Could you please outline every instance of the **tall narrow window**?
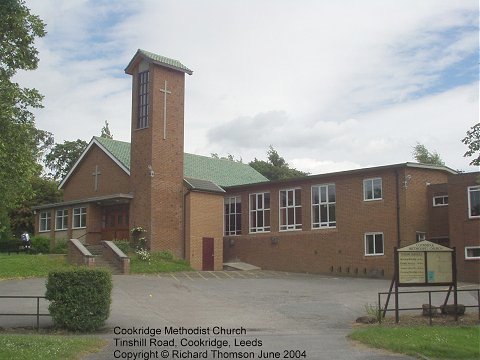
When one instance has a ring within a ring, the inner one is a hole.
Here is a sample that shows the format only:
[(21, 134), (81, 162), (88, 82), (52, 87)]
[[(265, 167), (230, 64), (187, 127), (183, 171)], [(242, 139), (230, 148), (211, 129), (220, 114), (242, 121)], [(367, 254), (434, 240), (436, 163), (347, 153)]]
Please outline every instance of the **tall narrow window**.
[(270, 193), (267, 192), (263, 193), (255, 193), (249, 195), (250, 208), (249, 210), (250, 214), (249, 218), (250, 222), (250, 233), (269, 232), (270, 230)]
[(241, 235), (241, 196), (235, 197), (229, 197), (225, 198), (224, 203), (225, 228), (225, 232), (224, 232), (226, 236), (233, 235)]
[(80, 207), (78, 208), (74, 208), (73, 211), (73, 228), (85, 228), (86, 226), (86, 207)]
[(52, 230), (51, 229), (51, 215), (50, 211), (40, 212), (39, 230), (40, 232), (44, 232)]
[(336, 227), (336, 189), (335, 184), (329, 184), (327, 185), (312, 186), (312, 228), (319, 228)]
[(61, 210), (57, 210), (56, 213), (56, 223), (55, 230), (66, 230), (68, 227), (68, 211), (67, 209), (63, 209)]
[(475, 218), (480, 217), (480, 186), (473, 186), (468, 188), (468, 204), (469, 218)]
[(293, 230), (297, 230), (302, 228), (301, 199), (301, 189), (297, 188), (298, 189), (292, 189), (280, 190), (279, 194), (280, 214), (280, 231)]
[(138, 102), (138, 114), (137, 129), (148, 128), (149, 122), (148, 86), (149, 80), (149, 71), (144, 71), (138, 74), (138, 95), (139, 93)]
[(366, 179), (363, 181), (364, 195), (364, 200), (367, 201), (374, 200), (378, 200), (382, 199), (382, 179), (380, 178), (374, 178), (372, 179)]

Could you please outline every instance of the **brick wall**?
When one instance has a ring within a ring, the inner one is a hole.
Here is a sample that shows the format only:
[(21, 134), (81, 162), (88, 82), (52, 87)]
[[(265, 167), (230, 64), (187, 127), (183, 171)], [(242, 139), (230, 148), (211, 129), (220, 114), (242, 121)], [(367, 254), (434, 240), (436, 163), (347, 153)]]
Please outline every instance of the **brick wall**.
[(434, 242), (439, 242), (443, 245), (450, 246), (448, 239), (449, 237), (449, 206), (433, 206), (433, 198), (437, 196), (444, 196), (448, 195), (448, 183), (443, 184), (433, 184), (428, 187), (428, 193), (427, 197), (428, 205), (428, 224), (427, 239)]
[[(427, 209), (426, 181), (433, 182), (445, 181), (446, 177), (445, 172), (407, 168), (408, 175), (412, 175), (406, 189), (402, 184), (407, 174), (403, 168), (388, 167), (341, 173), (314, 177), (310, 179), (285, 181), (257, 186), (249, 186), (228, 190), (228, 196), (242, 196), (242, 235), (224, 237), (224, 260), (229, 261), (238, 259), (267, 269), (321, 273), (329, 273), (353, 275), (384, 276), (392, 277), (393, 273), (393, 249), (398, 244), (397, 217), (396, 171), (398, 169), (400, 214), (401, 215), (400, 236), (403, 244), (415, 242), (415, 231), (428, 228), (426, 215)], [(311, 229), (311, 185), (336, 184), (336, 228)], [(300, 187), (302, 195), (302, 231), (279, 231), (279, 190)], [(249, 193), (269, 191), (271, 200), (271, 232), (262, 234), (249, 234)], [(384, 237), (384, 255), (372, 256), (365, 255), (365, 235), (369, 232), (382, 232)], [(382, 200), (363, 201), (363, 179), (382, 177)]]
[[(129, 193), (129, 176), (107, 155), (97, 145), (93, 145), (89, 151), (84, 157), (82, 161), (77, 167), (64, 186), (63, 200), (68, 201), (121, 193)], [(96, 192), (94, 189), (95, 177), (91, 174), (95, 171), (96, 165), (101, 173), (98, 177), (98, 188)]]
[[(185, 78), (184, 73), (155, 65), (140, 62), (133, 74), (132, 113), (131, 186), (134, 193), (134, 198), (131, 205), (130, 227), (141, 226), (147, 229), (147, 237), (151, 250), (167, 250), (180, 257), (184, 254), (183, 228), (183, 136), (184, 84)], [(149, 86), (149, 101), (150, 105), (149, 124), (147, 129), (137, 129), (138, 95), (137, 85), (139, 72), (148, 68), (150, 72)], [(165, 79), (168, 84), (168, 89), (172, 93), (167, 95), (167, 128), (166, 139), (164, 139), (164, 94), (159, 90), (165, 87)], [(154, 177), (150, 176), (149, 165), (154, 172)]]
[(457, 259), (458, 279), (462, 281), (476, 282), (480, 282), (480, 260), (465, 260), (465, 246), (480, 246), (480, 218), (469, 218), (468, 211), (468, 186), (480, 185), (480, 172), (475, 173), (470, 173), (454, 175), (448, 178), (449, 212), (450, 236), (450, 243), (452, 247), (456, 247), (457, 253)]
[(202, 256), (203, 254), (203, 238), (214, 238), (214, 270), (221, 270), (223, 267), (223, 223), (221, 219), (223, 219), (223, 195), (195, 192), (190, 192), (186, 197), (186, 257), (192, 267), (197, 270), (202, 270), (203, 264)]

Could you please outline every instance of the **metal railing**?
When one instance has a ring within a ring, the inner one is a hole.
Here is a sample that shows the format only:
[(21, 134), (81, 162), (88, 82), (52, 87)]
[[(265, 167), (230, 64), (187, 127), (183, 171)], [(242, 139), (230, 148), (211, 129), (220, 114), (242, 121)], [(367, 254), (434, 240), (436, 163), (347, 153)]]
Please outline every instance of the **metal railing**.
[[(399, 291), (398, 294), (399, 296), (403, 294), (424, 294), (428, 293), (428, 304), (429, 324), (432, 325), (432, 317), (434, 317), (434, 313), (433, 309), (437, 307), (432, 306), (432, 293), (445, 293), (449, 294), (450, 290), (420, 290), (416, 291)], [(384, 295), (395, 294), (395, 292), (379, 292), (378, 295), (378, 312), (379, 310), (378, 319), (381, 324), (382, 319), (387, 311), (396, 311), (396, 308), (383, 308), (381, 301), (381, 296)], [(477, 301), (477, 305), (461, 305), (467, 308), (478, 308), (478, 316), (480, 321), (480, 289), (456, 289), (457, 293), (464, 292), (476, 292)], [(398, 311), (417, 310), (423, 310), (423, 307), (410, 307), (406, 308), (398, 308)], [(447, 296), (443, 305), (447, 305), (448, 295)], [(457, 312), (457, 309), (454, 310)]]
[(0, 313), (0, 316), (36, 316), (36, 327), (37, 331), (39, 330), (40, 322), (40, 316), (51, 316), (51, 314), (46, 314), (40, 313), (40, 299), (46, 299), (46, 297), (44, 296), (31, 296), (9, 295), (1, 295), (0, 299), (36, 299), (36, 313)]

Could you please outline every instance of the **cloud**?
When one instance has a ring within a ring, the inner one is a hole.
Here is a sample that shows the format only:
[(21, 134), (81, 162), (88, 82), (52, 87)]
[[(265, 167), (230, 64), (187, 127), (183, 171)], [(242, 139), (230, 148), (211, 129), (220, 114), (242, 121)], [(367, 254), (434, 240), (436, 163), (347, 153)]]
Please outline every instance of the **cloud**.
[(36, 112), (38, 127), (54, 132), (57, 140), (81, 138), (86, 140), (99, 133), (104, 120), (108, 120), (116, 139), (130, 141), (131, 79), (122, 72), (138, 47), (180, 60), (195, 72), (186, 78), (185, 150), (197, 153), (230, 153), (246, 159), (262, 156), (270, 143), (287, 159), (312, 159), (311, 168), (324, 164), (361, 166), (411, 160), (411, 147), (418, 141), (439, 152), (452, 167), (465, 168), (462, 145), (457, 140), (478, 117), (478, 3), (472, 0), (376, 1), (304, 1), (300, 4), (280, 0), (229, 2), (217, 0), (180, 2), (176, 1), (102, 1), (74, 0), (66, 2), (51, 0), (27, 0), (27, 5), (47, 23), (48, 36), (38, 41), (41, 62), (39, 70), (18, 76), (24, 84), (38, 88), (45, 96), (44, 109)]

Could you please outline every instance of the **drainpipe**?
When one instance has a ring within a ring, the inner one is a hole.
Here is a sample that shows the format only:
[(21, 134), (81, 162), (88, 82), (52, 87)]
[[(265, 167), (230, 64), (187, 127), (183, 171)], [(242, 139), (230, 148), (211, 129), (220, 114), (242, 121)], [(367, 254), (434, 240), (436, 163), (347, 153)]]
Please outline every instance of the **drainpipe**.
[(183, 200), (183, 259), (187, 261), (186, 256), (186, 199), (187, 197), (190, 193), (191, 192), (189, 188), (185, 194), (184, 193)]
[(399, 185), (399, 173), (398, 169), (395, 170), (396, 186), (396, 208), (397, 228), (397, 248), (400, 248), (400, 237), (401, 233), (400, 218), (400, 204)]

